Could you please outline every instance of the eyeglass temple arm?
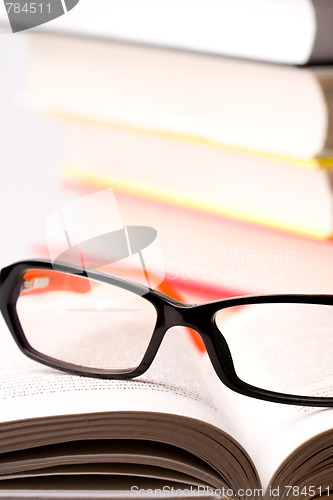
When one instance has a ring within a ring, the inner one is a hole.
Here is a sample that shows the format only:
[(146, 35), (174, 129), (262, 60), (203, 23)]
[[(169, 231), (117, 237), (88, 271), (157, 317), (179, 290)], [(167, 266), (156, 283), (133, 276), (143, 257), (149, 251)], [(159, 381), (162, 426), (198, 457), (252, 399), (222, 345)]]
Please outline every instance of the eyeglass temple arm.
[(75, 276), (47, 269), (32, 269), (34, 270), (29, 270), (24, 274), (23, 287), (21, 294), (40, 294), (46, 292), (66, 289), (80, 293), (88, 293), (91, 289), (91, 285), (89, 281), (83, 279), (79, 279)]
[[(93, 282), (84, 279), (80, 279), (75, 276), (52, 270), (44, 269), (32, 269), (34, 270), (29, 270), (24, 274), (23, 287), (21, 293), (22, 295), (29, 294), (41, 294), (41, 293), (65, 289), (73, 291), (77, 293), (86, 293), (90, 291)], [(163, 293), (178, 300), (182, 300), (177, 291), (167, 282), (164, 281), (156, 288)], [(188, 329), (190, 335), (194, 343), (200, 352), (205, 352), (205, 347), (202, 338), (196, 331)], [(131, 274), (135, 274), (135, 270), (131, 270)]]

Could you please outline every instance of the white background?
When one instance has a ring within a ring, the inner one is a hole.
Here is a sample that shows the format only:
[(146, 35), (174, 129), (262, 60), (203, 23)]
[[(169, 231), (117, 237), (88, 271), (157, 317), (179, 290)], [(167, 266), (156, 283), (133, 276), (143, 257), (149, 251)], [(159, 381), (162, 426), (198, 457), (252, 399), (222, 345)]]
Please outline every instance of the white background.
[(20, 259), (36, 256), (35, 244), (45, 243), (44, 228), (46, 216), (57, 208), (60, 202), (56, 177), (56, 168), (62, 157), (61, 146), (57, 126), (35, 109), (29, 108), (26, 103), (25, 89), (29, 59), (26, 34), (12, 34), (1, 30), (0, 35), (0, 159), (1, 165), (0, 228), (1, 232), (0, 267)]

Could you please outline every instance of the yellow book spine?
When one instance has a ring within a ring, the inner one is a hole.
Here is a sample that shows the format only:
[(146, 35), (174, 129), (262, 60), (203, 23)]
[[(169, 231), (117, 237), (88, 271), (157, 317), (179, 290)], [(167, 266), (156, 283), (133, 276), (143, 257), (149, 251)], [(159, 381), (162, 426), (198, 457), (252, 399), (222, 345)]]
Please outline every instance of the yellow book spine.
[(176, 206), (238, 220), (292, 233), (320, 240), (326, 240), (332, 237), (333, 235), (310, 229), (306, 226), (295, 226), (287, 220), (282, 221), (279, 219), (265, 216), (265, 214), (255, 212), (238, 210), (233, 207), (229, 207), (222, 202), (218, 204), (207, 200), (197, 200), (187, 195), (180, 194), (171, 192), (167, 192), (160, 188), (148, 186), (137, 181), (133, 184), (121, 180), (107, 175), (85, 171), (77, 167), (68, 165), (63, 165), (60, 170), (60, 174), (64, 179), (93, 187), (97, 189), (102, 189), (111, 188), (120, 193), (147, 199), (158, 202), (162, 202)]
[(77, 114), (73, 114), (57, 109), (48, 109), (47, 114), (52, 117), (57, 119), (88, 124), (98, 126), (120, 129), (141, 134), (160, 136), (182, 141), (197, 143), (208, 146), (250, 155), (259, 156), (294, 165), (297, 167), (312, 169), (333, 169), (333, 156), (328, 156), (309, 158), (301, 158), (297, 157), (280, 155), (262, 151), (233, 146), (215, 141), (208, 138), (171, 132), (162, 130), (149, 129), (124, 123), (105, 121), (101, 119), (95, 119), (89, 116)]

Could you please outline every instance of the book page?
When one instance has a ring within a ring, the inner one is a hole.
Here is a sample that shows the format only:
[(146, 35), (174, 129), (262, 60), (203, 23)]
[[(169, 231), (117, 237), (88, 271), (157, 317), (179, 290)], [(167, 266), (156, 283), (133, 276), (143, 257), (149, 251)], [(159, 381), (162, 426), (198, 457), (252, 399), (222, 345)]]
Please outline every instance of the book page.
[(212, 490), (208, 491), (204, 489), (193, 495), (193, 489), (186, 481), (186, 476), (183, 482), (179, 481), (176, 473), (168, 478), (158, 478), (140, 477), (136, 479), (137, 483), (135, 493), (129, 487), (128, 476), (114, 476), (99, 474), (97, 471), (97, 479), (84, 474), (79, 476), (75, 474), (62, 477), (33, 477), (9, 482), (8, 486), (5, 490), (0, 489), (0, 498), (7, 500), (15, 499), (18, 500), (25, 500), (29, 499), (38, 500), (62, 499), (67, 500), (72, 499), (81, 500), (86, 499), (88, 500), (107, 499), (127, 500), (135, 497), (145, 500), (156, 498), (176, 498), (174, 499), (186, 498), (211, 499), (218, 499), (222, 498)]
[[(205, 484), (230, 491), (236, 491), (245, 485), (258, 485), (258, 476), (254, 466), (243, 447), (234, 441), (232, 437), (236, 433), (237, 425), (230, 416), (229, 408), (219, 401), (215, 403), (207, 376), (206, 357), (198, 350), (186, 329), (178, 327), (168, 332), (152, 366), (147, 373), (136, 379), (126, 381), (94, 379), (67, 374), (26, 359), (18, 349), (5, 328), (1, 328), (2, 351), (0, 357), (0, 397), (2, 409), (0, 419), (0, 447), (3, 454), (14, 453), (14, 465), (20, 454), (17, 450), (30, 449), (37, 446), (53, 445), (66, 441), (74, 442), (86, 439), (125, 439), (131, 442), (147, 440), (170, 444), (186, 451), (206, 463), (205, 467), (187, 468), (184, 473), (192, 472), (195, 479), (193, 485), (205, 478)], [(171, 469), (164, 457), (160, 467)], [(207, 466), (212, 469), (209, 474), (204, 471)]]
[(185, 451), (166, 444), (148, 441), (114, 440), (111, 445), (109, 440), (100, 440), (85, 440), (73, 443), (62, 443), (9, 453), (0, 458), (1, 474), (1, 480), (28, 477), (63, 475), (106, 475), (136, 477), (149, 477), (191, 484), (195, 486), (207, 484), (218, 486), (221, 481), (218, 473), (200, 459)]
[[(61, 481), (53, 478), (33, 478), (20, 480), (19, 484), (15, 481), (5, 490), (0, 490), (0, 498), (7, 500), (26, 500), (30, 499), (37, 500), (85, 500), (108, 500), (112, 499), (119, 500), (127, 500), (133, 497), (133, 493), (128, 487), (128, 477), (123, 477), (111, 478), (107, 476), (98, 477), (98, 481), (94, 481), (89, 477), (82, 476), (78, 477), (74, 475), (67, 477), (62, 477)], [(170, 480), (169, 481), (149, 478), (142, 478), (137, 481), (138, 493), (134, 493), (141, 500), (149, 500), (153, 498), (170, 499), (171, 495), (173, 499), (177, 500), (185, 498), (193, 498), (194, 495), (199, 500), (217, 500), (222, 498), (212, 490), (208, 493), (205, 489), (201, 492), (193, 494), (189, 485), (185, 483), (180, 483)]]
[[(310, 310), (302, 303), (298, 309), (292, 304), (283, 304), (277, 308), (267, 303), (267, 307), (254, 309), (241, 308), (234, 314), (225, 319), (223, 330), (232, 353), (240, 347), (235, 367), (242, 378), (252, 384), (264, 388), (292, 394), (324, 396), (333, 396), (331, 354), (333, 346), (333, 306), (312, 306)], [(248, 451), (256, 464), (264, 487), (266, 487), (277, 468), (297, 447), (314, 436), (332, 428), (332, 409), (306, 407), (273, 403), (242, 396), (227, 390), (223, 395), (240, 423), (236, 437)], [(253, 377), (249, 381), (246, 376)]]
[(1, 407), (0, 422), (7, 422), (22, 419), (91, 412), (116, 411), (149, 411), (180, 415), (202, 420), (223, 429), (228, 433), (233, 434), (235, 426), (229, 417), (227, 409), (222, 412), (213, 400), (210, 389), (206, 384), (202, 369), (202, 356), (188, 336), (188, 332), (178, 328), (168, 332), (150, 369), (143, 375), (138, 378), (126, 381), (89, 378), (72, 375), (44, 366), (25, 357), (19, 350), (1, 318), (0, 387), (0, 395)]

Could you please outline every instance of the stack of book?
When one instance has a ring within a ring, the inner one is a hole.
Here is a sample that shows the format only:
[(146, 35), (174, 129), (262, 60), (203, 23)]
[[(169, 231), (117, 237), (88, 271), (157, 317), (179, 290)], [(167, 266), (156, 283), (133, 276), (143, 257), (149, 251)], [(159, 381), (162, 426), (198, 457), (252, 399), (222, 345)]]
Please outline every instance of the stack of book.
[[(254, 7), (246, 24), (262, 31), (248, 40), (245, 35), (236, 40), (234, 28), (219, 32), (210, 11), (211, 35), (206, 31), (207, 45), (192, 33), (199, 16), (195, 6), (193, 17), (182, 31), (183, 36), (167, 37), (159, 16), (133, 31), (118, 1), (109, 3), (114, 18), (108, 32), (104, 24), (93, 33), (78, 6), (78, 22), (70, 34), (34, 34), (30, 38), (30, 52), (28, 96), (61, 123), (65, 153), (61, 174), (66, 183), (90, 189), (113, 188), (125, 223), (156, 227), (162, 243), (168, 278), (184, 290), (189, 299), (196, 295), (213, 298), (224, 293), (281, 292), (331, 292), (333, 288), (332, 256), (333, 212), (332, 182), (333, 176), (333, 137), (332, 133), (333, 70), (327, 63), (333, 60), (332, 34), (326, 27), (333, 14), (331, 3), (315, 1), (310, 10), (307, 2), (299, 2), (299, 36), (286, 44), (282, 32), (287, 36), (288, 29), (296, 30), (293, 7), (286, 2), (276, 2), (260, 11)], [(213, 3), (224, 15), (237, 16), (228, 2)], [(159, 1), (159, 13), (179, 8)], [(266, 29), (271, 25), (276, 27), (270, 34)], [(147, 6), (144, 2), (141, 14)], [(305, 67), (294, 66), (307, 63)]]

